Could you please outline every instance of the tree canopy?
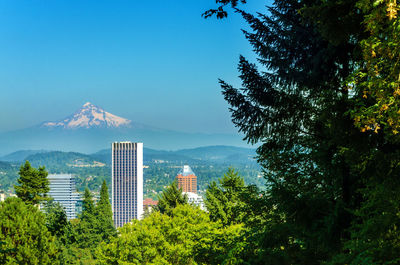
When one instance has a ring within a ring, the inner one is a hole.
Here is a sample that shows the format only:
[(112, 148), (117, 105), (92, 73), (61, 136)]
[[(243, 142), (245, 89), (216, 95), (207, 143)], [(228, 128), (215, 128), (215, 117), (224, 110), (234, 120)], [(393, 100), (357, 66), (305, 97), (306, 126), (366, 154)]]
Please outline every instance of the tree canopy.
[(227, 255), (229, 251), (233, 250), (236, 244), (236, 240), (243, 230), (241, 225), (232, 226), (226, 229), (222, 228), (220, 224), (210, 221), (207, 213), (199, 209), (188, 204), (181, 204), (171, 210), (168, 215), (156, 211), (149, 216), (140, 221), (134, 220), (130, 223), (125, 224), (120, 230), (120, 235), (112, 239), (109, 244), (102, 244), (98, 250), (99, 260), (101, 264), (129, 263), (134, 264), (222, 264), (224, 261), (227, 264), (235, 264), (236, 258), (232, 255)]
[(100, 194), (100, 198), (96, 206), (95, 210), (96, 214), (99, 224), (98, 230), (102, 235), (102, 240), (108, 242), (109, 238), (115, 235), (116, 231), (113, 222), (113, 217), (111, 203), (110, 204), (108, 189), (106, 181), (104, 180), (101, 187)]
[[(394, 1), (309, 1), (275, 0), (273, 5), (255, 16), (237, 9), (250, 26), (250, 30), (244, 32), (258, 58), (257, 62), (252, 63), (241, 56), (239, 60), (239, 69), (242, 87), (235, 87), (220, 80), (224, 97), (231, 106), (232, 120), (250, 143), (259, 143), (258, 160), (264, 169), (267, 185), (262, 200), (255, 201), (258, 208), (262, 201), (264, 212), (260, 216), (264, 219), (256, 222), (257, 228), (264, 233), (258, 235), (257, 251), (252, 252), (259, 257), (251, 263), (256, 264), (268, 261), (273, 264), (319, 264), (323, 262), (361, 264), (370, 264), (369, 261), (382, 262), (383, 255), (396, 264), (397, 257), (388, 248), (399, 236), (394, 226), (399, 221), (395, 216), (398, 209), (396, 191), (400, 191), (397, 179), (400, 161), (398, 139), (395, 132), (396, 116), (384, 113), (391, 108), (396, 111), (397, 99), (394, 80), (398, 77), (397, 65), (396, 32), (394, 27), (398, 21), (396, 14), (398, 6)], [(382, 244), (368, 244), (378, 238)], [(383, 205), (391, 205), (390, 214), (385, 214), (389, 210)], [(372, 229), (379, 224), (381, 229)], [(388, 118), (394, 120), (390, 126)], [(383, 193), (386, 189), (394, 192)]]
[(357, 97), (357, 105), (352, 112), (355, 123), (363, 132), (370, 131), (386, 130), (386, 133), (397, 135), (400, 130), (400, 102), (399, 98), (400, 94), (400, 68), (399, 64), (400, 54), (400, 34), (399, 19), (397, 18), (398, 6), (394, 0), (382, 0), (373, 2), (364, 0), (360, 0), (356, 4), (365, 15), (364, 23), (368, 36), (359, 43), (362, 49), (363, 60), (358, 62), (358, 69), (349, 77), (348, 84), (349, 89), (354, 89)]
[(25, 204), (20, 198), (7, 198), (5, 201), (0, 203), (0, 263), (3, 264), (57, 264), (58, 251), (55, 243), (55, 239), (47, 229), (45, 222), (44, 214), (39, 211), (37, 207), (29, 204)]
[(156, 207), (156, 210), (162, 213), (166, 213), (168, 212), (179, 205), (183, 204), (187, 204), (188, 200), (187, 196), (182, 193), (182, 189), (179, 189), (176, 181), (174, 181), (171, 185), (164, 189), (164, 191), (158, 197), (158, 203)]
[(245, 185), (243, 180), (233, 168), (229, 168), (227, 173), (219, 180), (219, 187), (216, 182), (212, 182), (206, 190), (206, 194), (205, 205), (210, 215), (210, 219), (214, 221), (220, 220), (224, 225), (229, 225), (234, 224), (241, 223), (244, 212), (243, 211), (244, 202), (241, 199), (242, 193), (244, 189)]
[(15, 191), (18, 197), (24, 201), (28, 203), (37, 204), (42, 201), (47, 199), (46, 193), (50, 190), (49, 186), (49, 182), (47, 178), (48, 174), (44, 167), (39, 167), (39, 169), (33, 168), (27, 160), (24, 165), (21, 165), (19, 172), (18, 185), (14, 185)]

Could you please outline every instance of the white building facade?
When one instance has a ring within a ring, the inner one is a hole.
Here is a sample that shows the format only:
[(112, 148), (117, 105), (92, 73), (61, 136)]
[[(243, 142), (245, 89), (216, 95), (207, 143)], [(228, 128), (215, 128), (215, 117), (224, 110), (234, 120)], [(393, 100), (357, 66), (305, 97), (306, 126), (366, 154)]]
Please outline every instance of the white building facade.
[(182, 194), (187, 196), (188, 200), (188, 203), (191, 204), (198, 206), (201, 210), (206, 210), (204, 203), (203, 197), (195, 193), (191, 192), (182, 192)]
[(80, 197), (76, 191), (75, 180), (75, 176), (71, 174), (49, 174), (48, 177), (50, 190), (47, 195), (51, 197), (55, 200), (53, 201), (60, 203), (64, 207), (68, 220), (75, 219), (76, 217), (76, 205)]
[(114, 224), (117, 228), (122, 226), (126, 223), (130, 222), (134, 219), (140, 219), (143, 214), (143, 143), (123, 142), (114, 142), (112, 145), (112, 207)]

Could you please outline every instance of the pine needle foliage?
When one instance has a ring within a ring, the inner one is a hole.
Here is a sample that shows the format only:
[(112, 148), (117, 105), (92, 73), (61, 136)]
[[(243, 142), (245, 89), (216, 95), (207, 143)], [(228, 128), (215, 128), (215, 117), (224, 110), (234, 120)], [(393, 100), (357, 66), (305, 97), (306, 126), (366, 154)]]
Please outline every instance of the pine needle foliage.
[(233, 224), (237, 224), (242, 222), (243, 214), (242, 210), (243, 210), (244, 203), (241, 199), (241, 196), (244, 190), (245, 185), (243, 179), (239, 175), (233, 168), (229, 168), (228, 170), (220, 180), (219, 178), (219, 186), (215, 181), (211, 183), (208, 187), (206, 191), (205, 201), (205, 205), (212, 221), (220, 221), (224, 226), (228, 226)]
[(155, 209), (161, 213), (167, 213), (178, 206), (179, 205), (188, 203), (188, 200), (187, 195), (182, 194), (182, 189), (179, 189), (176, 181), (174, 181), (171, 185), (166, 188), (158, 197), (158, 203)]
[[(362, 26), (364, 14), (357, 1), (319, 1), (275, 0), (273, 5), (255, 16), (236, 8), (250, 26), (250, 30), (244, 32), (258, 58), (253, 64), (241, 55), (239, 59), (239, 69), (242, 87), (235, 87), (221, 80), (222, 93), (229, 104), (233, 122), (244, 135), (248, 143), (258, 143), (258, 161), (263, 167), (268, 184), (261, 200), (254, 200), (254, 207), (262, 205), (263, 213), (256, 210), (264, 220), (256, 218), (254, 223), (258, 231), (252, 239), (258, 241), (249, 252), (251, 264), (318, 264), (338, 260), (343, 253), (358, 253), (356, 241), (362, 238), (367, 242), (373, 238), (373, 230), (368, 229), (366, 211), (372, 204), (367, 199), (382, 189), (376, 189), (389, 180), (395, 184), (399, 165), (398, 143), (383, 132), (377, 133), (373, 131), (363, 132), (356, 127), (351, 112), (359, 106), (354, 94), (349, 90), (347, 79), (356, 71), (363, 60), (363, 51), (360, 44), (367, 34)], [(376, 219), (383, 210), (379, 202), (373, 212)], [(383, 232), (394, 230), (387, 224), (378, 235), (382, 238)], [(388, 203), (396, 199), (388, 195), (382, 200)]]
[(54, 236), (46, 229), (44, 214), (34, 205), (25, 203), (19, 198), (7, 198), (5, 201), (0, 203), (0, 264), (31, 264), (35, 265), (48, 264), (58, 264), (58, 252)]
[(21, 165), (19, 172), (18, 184), (14, 186), (17, 196), (27, 203), (30, 203), (35, 205), (40, 203), (40, 202), (48, 199), (46, 193), (50, 190), (49, 186), (49, 182), (47, 178), (48, 174), (44, 167), (39, 167), (39, 169), (33, 168), (29, 162), (30, 161), (26, 161), (24, 165)]
[(108, 242), (108, 241), (111, 237), (116, 235), (116, 230), (113, 224), (113, 217), (111, 204), (109, 198), (109, 194), (107, 184), (105, 180), (104, 180), (101, 187), (100, 194), (100, 199), (97, 204), (95, 209), (97, 218), (99, 223), (98, 232), (102, 234), (102, 240)]

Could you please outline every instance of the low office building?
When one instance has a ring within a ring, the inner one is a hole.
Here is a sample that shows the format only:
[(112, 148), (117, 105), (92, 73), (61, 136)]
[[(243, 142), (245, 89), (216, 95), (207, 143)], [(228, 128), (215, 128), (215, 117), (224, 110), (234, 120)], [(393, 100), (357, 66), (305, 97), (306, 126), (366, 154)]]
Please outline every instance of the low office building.
[(68, 220), (76, 218), (76, 206), (80, 197), (76, 191), (75, 180), (75, 176), (70, 174), (49, 174), (48, 178), (50, 185), (50, 191), (48, 192), (48, 196), (53, 198), (55, 203), (56, 202), (60, 203), (65, 209)]
[(206, 209), (204, 203), (203, 197), (195, 193), (189, 192), (183, 192), (183, 195), (186, 195), (188, 199), (188, 203), (191, 204), (198, 206), (200, 209), (204, 210)]

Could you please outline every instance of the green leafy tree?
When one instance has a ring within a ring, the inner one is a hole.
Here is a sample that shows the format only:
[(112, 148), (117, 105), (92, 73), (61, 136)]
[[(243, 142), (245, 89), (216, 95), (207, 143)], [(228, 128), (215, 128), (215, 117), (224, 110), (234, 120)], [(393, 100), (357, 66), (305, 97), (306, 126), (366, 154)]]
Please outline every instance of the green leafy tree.
[(244, 191), (245, 186), (243, 180), (233, 168), (229, 168), (226, 174), (224, 174), (223, 178), (219, 179), (219, 187), (214, 180), (208, 187), (206, 191), (205, 205), (210, 215), (210, 219), (214, 221), (220, 220), (224, 225), (228, 225), (240, 223), (242, 219), (244, 213), (243, 211), (244, 203), (241, 199), (242, 192)]
[(353, 89), (358, 104), (352, 111), (355, 123), (363, 132), (372, 131), (376, 133), (383, 129), (387, 133), (397, 135), (400, 131), (400, 78), (399, 74), (400, 68), (399, 62), (400, 58), (400, 32), (398, 14), (399, 6), (395, 0), (382, 0), (378, 1), (360, 0), (356, 3), (365, 16), (364, 23), (368, 37), (363, 40), (360, 44), (362, 48), (363, 60), (358, 63), (358, 68), (348, 80), (349, 89)]
[(183, 204), (187, 204), (188, 200), (187, 196), (182, 194), (182, 190), (178, 188), (178, 184), (175, 180), (171, 185), (166, 188), (158, 198), (158, 203), (155, 209), (160, 212), (162, 213), (166, 213), (168, 212), (179, 205)]
[(20, 198), (7, 198), (6, 201), (0, 203), (0, 242), (2, 242), (0, 246), (0, 264), (57, 264), (57, 259), (58, 253), (55, 239), (47, 229), (45, 222), (45, 217), (43, 213), (38, 210), (35, 206), (29, 204), (25, 204)]
[(17, 196), (27, 203), (38, 204), (38, 203), (47, 199), (46, 194), (50, 189), (49, 186), (49, 182), (47, 178), (48, 174), (44, 167), (39, 167), (39, 169), (33, 168), (27, 160), (24, 165), (21, 165), (19, 172), (18, 185), (14, 185)]
[(110, 237), (115, 236), (116, 232), (115, 228), (113, 224), (113, 218), (111, 205), (109, 199), (109, 197), (108, 188), (105, 180), (104, 180), (101, 187), (100, 194), (100, 199), (96, 206), (96, 211), (99, 227), (98, 226), (99, 231), (102, 235), (102, 240), (104, 241), (108, 241)]
[(125, 224), (120, 230), (120, 235), (112, 239), (109, 244), (102, 243), (98, 250), (98, 255), (100, 264), (120, 264), (124, 263), (139, 264), (240, 264), (240, 263), (234, 252), (236, 244), (236, 240), (242, 232), (242, 225), (237, 225), (224, 229), (219, 223), (211, 222), (206, 212), (187, 204), (181, 204), (171, 210), (169, 214), (163, 214), (159, 212), (154, 212), (148, 217), (140, 221), (134, 219), (132, 223)]

